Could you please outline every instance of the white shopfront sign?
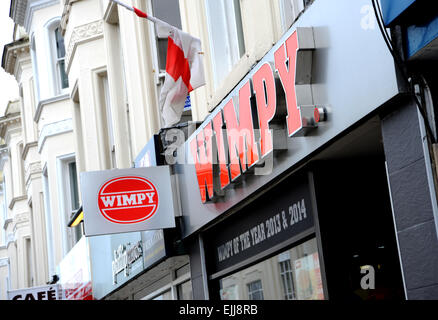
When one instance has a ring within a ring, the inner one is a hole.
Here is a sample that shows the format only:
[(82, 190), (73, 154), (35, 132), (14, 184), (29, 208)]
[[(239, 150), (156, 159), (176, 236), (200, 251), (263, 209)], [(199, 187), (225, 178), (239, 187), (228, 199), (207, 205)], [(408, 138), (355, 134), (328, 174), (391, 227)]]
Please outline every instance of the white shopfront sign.
[(61, 291), (59, 285), (51, 285), (49, 286), (42, 286), (23, 289), (15, 290), (8, 291), (8, 300), (25, 300), (29, 301), (34, 300), (61, 300)]

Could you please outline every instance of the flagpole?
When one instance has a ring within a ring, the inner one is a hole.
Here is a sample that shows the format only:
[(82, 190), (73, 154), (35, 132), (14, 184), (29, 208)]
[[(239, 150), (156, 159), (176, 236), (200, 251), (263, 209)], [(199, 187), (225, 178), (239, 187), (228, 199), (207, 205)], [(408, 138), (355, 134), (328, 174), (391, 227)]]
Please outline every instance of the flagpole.
[(124, 7), (129, 10), (134, 12), (134, 8), (126, 4), (121, 2), (122, 1), (116, 0), (110, 0), (113, 2), (119, 5)]
[[(144, 18), (145, 18), (154, 23), (160, 23), (168, 25), (169, 24), (165, 22), (142, 11), (132, 6), (128, 5), (124, 3), (119, 0), (109, 0), (133, 12), (138, 16)], [(198, 54), (204, 54), (204, 52), (200, 51), (202, 52), (198, 52)]]
[(136, 13), (137, 15), (137, 16), (145, 18), (149, 20), (154, 23), (165, 23), (165, 22), (146, 13), (132, 6), (130, 6), (118, 0), (109, 0), (119, 5), (124, 7), (129, 10)]

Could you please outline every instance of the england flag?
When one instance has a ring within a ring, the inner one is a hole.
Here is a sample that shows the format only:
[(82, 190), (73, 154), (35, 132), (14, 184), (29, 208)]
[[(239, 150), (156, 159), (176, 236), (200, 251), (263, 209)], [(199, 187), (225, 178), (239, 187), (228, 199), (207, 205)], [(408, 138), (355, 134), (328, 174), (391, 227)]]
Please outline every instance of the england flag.
[(158, 37), (163, 38), (168, 37), (168, 45), (166, 63), (166, 71), (165, 80), (160, 92), (159, 105), (162, 117), (165, 127), (172, 126), (180, 121), (188, 94), (195, 89), (205, 85), (205, 78), (201, 50), (201, 41), (187, 33), (156, 18), (147, 14), (136, 8), (125, 4), (117, 0), (111, 0), (133, 12), (138, 16), (149, 20), (155, 23)]

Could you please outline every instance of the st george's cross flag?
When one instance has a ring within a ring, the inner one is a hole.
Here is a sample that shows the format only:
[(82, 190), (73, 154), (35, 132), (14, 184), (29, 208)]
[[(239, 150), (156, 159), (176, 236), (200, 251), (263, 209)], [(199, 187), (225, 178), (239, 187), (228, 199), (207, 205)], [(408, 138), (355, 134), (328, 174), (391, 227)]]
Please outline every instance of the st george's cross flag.
[(161, 113), (165, 127), (172, 126), (180, 121), (188, 94), (195, 89), (205, 85), (205, 78), (201, 50), (201, 41), (187, 33), (161, 20), (149, 15), (134, 7), (128, 5), (118, 0), (110, 0), (134, 12), (138, 16), (149, 20), (155, 23), (158, 37), (163, 38), (168, 37), (168, 46), (167, 51), (165, 80), (160, 92), (159, 103)]

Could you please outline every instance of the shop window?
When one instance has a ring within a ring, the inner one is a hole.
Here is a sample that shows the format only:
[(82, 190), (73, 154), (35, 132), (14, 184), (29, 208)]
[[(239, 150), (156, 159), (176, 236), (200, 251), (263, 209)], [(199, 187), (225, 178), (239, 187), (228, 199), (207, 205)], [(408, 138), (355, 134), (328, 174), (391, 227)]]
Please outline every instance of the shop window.
[(283, 32), (287, 31), (291, 26), (300, 13), (304, 10), (304, 5), (305, 5), (303, 0), (279, 0), (281, 14), (282, 24), (282, 28)]
[(294, 290), (293, 275), (289, 252), (285, 252), (285, 253), (279, 255), (279, 268), (281, 281), (284, 293), (284, 299), (287, 300), (294, 300), (295, 298)]
[(192, 284), (190, 280), (189, 280), (177, 286), (177, 290), (178, 300), (193, 300), (192, 288)]
[(169, 290), (153, 298), (152, 300), (173, 300), (172, 297), (172, 295), (171, 290)]
[(264, 300), (263, 293), (262, 283), (261, 280), (258, 280), (247, 284), (248, 295), (248, 299), (251, 300)]
[(245, 52), (245, 47), (241, 13), (240, 0), (214, 0), (216, 1), (205, 0), (206, 11), (212, 56), (212, 63), (214, 74), (214, 82), (216, 87), (220, 86), (222, 82), (241, 58)]
[[(245, 293), (250, 300), (264, 299), (269, 300), (324, 300), (323, 286), (319, 261), (316, 239), (314, 238), (290, 249), (286, 250), (279, 254), (219, 280), (220, 295), (222, 300), (230, 300), (245, 299)], [(246, 284), (246, 293), (243, 285), (248, 275), (255, 273), (258, 275), (258, 279)], [(273, 268), (277, 263), (280, 268)], [(266, 285), (265, 291), (261, 283)]]

